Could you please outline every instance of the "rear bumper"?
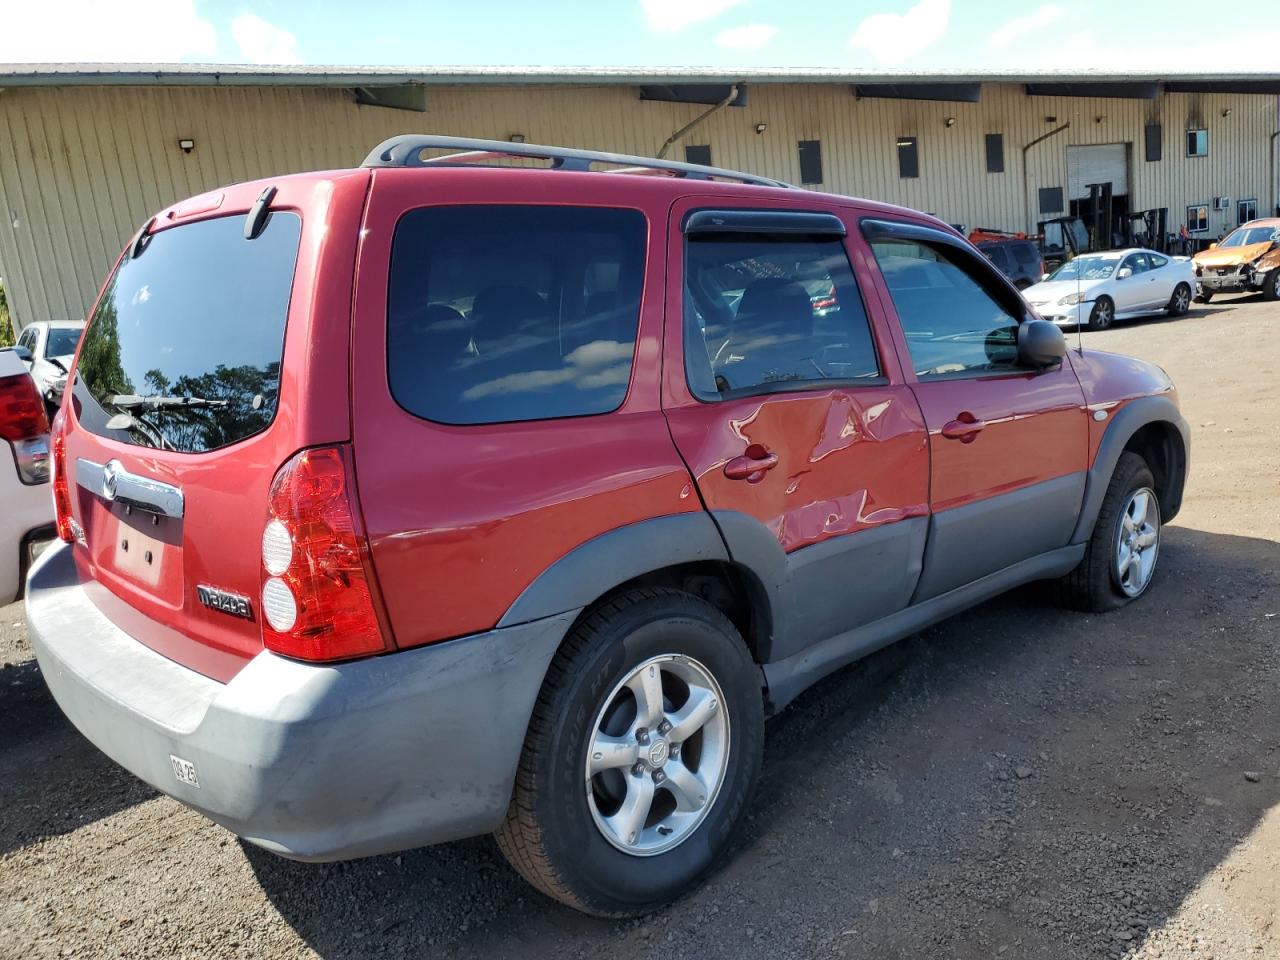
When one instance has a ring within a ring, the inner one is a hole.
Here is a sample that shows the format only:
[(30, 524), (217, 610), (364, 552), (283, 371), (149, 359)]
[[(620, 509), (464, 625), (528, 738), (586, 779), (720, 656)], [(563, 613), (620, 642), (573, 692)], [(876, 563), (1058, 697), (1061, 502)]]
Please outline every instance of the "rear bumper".
[[(27, 607), (31, 639), (41, 670), (59, 706), (90, 741), (134, 774), (253, 843), (297, 860), (334, 860), (382, 853), (485, 833), (497, 827), (506, 812), (530, 714), (547, 666), (575, 614), (571, 613), (392, 655), (331, 666), (301, 664), (263, 651), (225, 685), (160, 656), (127, 635), (100, 613), (89, 595), (98, 585), (79, 582), (69, 546), (60, 544), (45, 553), (30, 572)], [(198, 786), (178, 781), (173, 758), (193, 764)]]

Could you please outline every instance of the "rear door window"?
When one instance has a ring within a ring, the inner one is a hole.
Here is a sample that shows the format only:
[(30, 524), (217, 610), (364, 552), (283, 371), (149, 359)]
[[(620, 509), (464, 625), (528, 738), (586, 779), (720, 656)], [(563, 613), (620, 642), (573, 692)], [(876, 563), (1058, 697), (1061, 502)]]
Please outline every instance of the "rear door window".
[(399, 220), (393, 243), (388, 301), (388, 375), (392, 395), (403, 408), (424, 419), (451, 424), (481, 424), (600, 414), (620, 407), (628, 389), (637, 329), (647, 243), (647, 221), (640, 211), (597, 207), (473, 205), (428, 207), (410, 211)]
[(109, 282), (85, 332), (74, 391), (81, 424), (94, 433), (142, 446), (194, 454), (221, 448), (261, 432), (273, 421), (276, 411), (286, 322), (301, 232), (301, 218), (293, 212), (271, 212), (260, 233), (252, 240), (244, 239), (244, 216), (231, 216), (192, 223), (153, 233), (137, 255), (126, 255)]
[(819, 389), (825, 381), (873, 381), (880, 376), (877, 354), (864, 307), (842, 238), (789, 238), (785, 236), (740, 235), (731, 237), (694, 235), (686, 241), (684, 316), (686, 371), (692, 393), (702, 400), (794, 389)]

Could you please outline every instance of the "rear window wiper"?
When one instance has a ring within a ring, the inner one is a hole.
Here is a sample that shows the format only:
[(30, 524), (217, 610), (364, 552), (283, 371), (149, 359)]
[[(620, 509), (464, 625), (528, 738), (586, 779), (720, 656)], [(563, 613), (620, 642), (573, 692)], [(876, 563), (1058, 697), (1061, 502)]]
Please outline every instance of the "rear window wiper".
[(203, 398), (194, 396), (179, 396), (158, 394), (144, 396), (127, 394), (125, 395), (113, 395), (107, 398), (108, 402), (117, 408), (123, 410), (145, 408), (155, 409), (168, 408), (223, 407), (228, 405), (229, 401)]

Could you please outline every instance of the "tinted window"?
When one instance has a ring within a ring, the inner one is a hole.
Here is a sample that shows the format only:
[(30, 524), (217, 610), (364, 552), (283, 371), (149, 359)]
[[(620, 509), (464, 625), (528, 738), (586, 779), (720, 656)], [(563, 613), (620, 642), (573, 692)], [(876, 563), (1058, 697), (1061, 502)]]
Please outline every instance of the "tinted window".
[(404, 408), (420, 417), (451, 424), (507, 422), (604, 413), (620, 407), (627, 390), (637, 329), (647, 234), (646, 219), (636, 210), (549, 206), (451, 206), (422, 208), (406, 214), (397, 227), (393, 244), (388, 309), (388, 361), (391, 392)]
[(705, 166), (711, 165), (712, 161), (710, 145), (686, 145), (685, 150), (685, 158), (686, 162)]
[(1011, 249), (1018, 264), (1024, 267), (1038, 267), (1040, 262), (1040, 257), (1039, 252), (1033, 244), (1029, 243), (1017, 243), (1011, 245)]
[(900, 178), (919, 178), (919, 170), (918, 139), (914, 137), (900, 137), (897, 141), (897, 147)]
[(108, 285), (84, 335), (75, 390), (81, 423), (96, 433), (144, 446), (194, 452), (216, 449), (260, 432), (270, 424), (276, 412), (285, 327), (302, 222), (293, 212), (271, 213), (261, 233), (253, 240), (243, 239), (244, 217), (234, 216), (188, 224), (153, 234), (139, 256), (124, 259)]
[(74, 354), (81, 335), (81, 330), (72, 328), (50, 328), (47, 335), (45, 355), (49, 357), (60, 357)]
[(997, 245), (980, 247), (983, 253), (1001, 270), (1007, 273), (1013, 271), (1013, 265), (1008, 247)]
[(713, 235), (689, 238), (686, 250), (685, 314), (687, 376), (692, 390), (700, 399), (784, 389), (829, 380), (876, 378), (880, 371), (864, 307), (841, 239), (791, 239), (744, 235), (733, 238)]
[(798, 142), (798, 153), (802, 184), (821, 184), (823, 179), (821, 143), (818, 139)]
[(1016, 365), (1017, 320), (986, 291), (974, 266), (964, 258), (956, 256), (943, 245), (934, 246), (910, 241), (882, 239), (871, 244), (889, 289), (907, 341), (914, 370), (922, 378), (981, 372), (1007, 371)]
[(1003, 138), (1002, 134), (985, 134), (986, 156), (986, 168), (988, 173), (999, 173), (1004, 172), (1004, 161)]

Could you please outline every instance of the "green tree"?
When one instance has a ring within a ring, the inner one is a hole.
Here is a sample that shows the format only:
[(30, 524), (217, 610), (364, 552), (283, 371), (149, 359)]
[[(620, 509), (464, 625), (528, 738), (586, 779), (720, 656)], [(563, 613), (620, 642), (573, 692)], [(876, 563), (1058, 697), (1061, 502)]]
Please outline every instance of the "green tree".
[(0, 283), (0, 348), (10, 346), (16, 341), (11, 317), (7, 305), (7, 300), (4, 288)]

